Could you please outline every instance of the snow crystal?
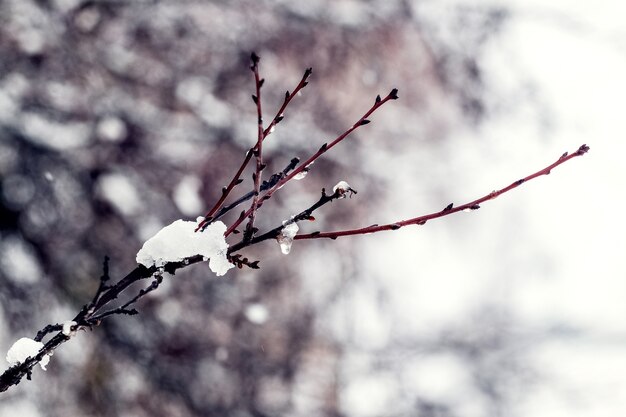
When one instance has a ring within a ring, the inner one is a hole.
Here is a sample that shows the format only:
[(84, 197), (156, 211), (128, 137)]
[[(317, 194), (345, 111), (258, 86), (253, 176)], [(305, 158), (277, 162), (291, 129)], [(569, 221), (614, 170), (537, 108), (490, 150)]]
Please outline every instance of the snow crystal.
[(299, 228), (296, 222), (292, 220), (282, 222), (284, 226), (282, 229), (280, 234), (277, 238), (282, 253), (286, 255), (290, 253), (291, 248), (294, 238), (298, 232)]
[[(6, 357), (7, 362), (12, 366), (17, 365), (23, 362), (30, 357), (35, 357), (44, 346), (44, 344), (24, 336), (14, 343), (8, 351)], [(39, 363), (42, 369), (45, 370), (50, 359), (50, 355), (44, 355)]]
[(62, 333), (66, 336), (73, 336), (76, 332), (75, 328), (73, 331), (72, 327), (77, 325), (78, 324), (74, 321), (70, 320), (71, 321), (65, 321), (62, 325)]
[(136, 256), (137, 263), (141, 264), (149, 268), (153, 266), (161, 267), (170, 262), (178, 262), (190, 257), (200, 255), (209, 259), (209, 267), (217, 276), (221, 276), (235, 266), (228, 261), (226, 256), (228, 245), (225, 240), (224, 234), (226, 230), (224, 223), (218, 221), (211, 224), (202, 232), (195, 232), (196, 227), (203, 218), (199, 217), (196, 222), (190, 221), (177, 220), (162, 229), (146, 242)]

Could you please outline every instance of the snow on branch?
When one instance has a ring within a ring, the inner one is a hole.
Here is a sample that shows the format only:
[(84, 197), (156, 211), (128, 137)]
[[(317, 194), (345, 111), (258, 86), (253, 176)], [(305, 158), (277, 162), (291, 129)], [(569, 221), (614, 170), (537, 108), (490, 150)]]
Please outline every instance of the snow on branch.
[(194, 232), (202, 219), (200, 216), (197, 222), (177, 220), (162, 229), (154, 236), (144, 243), (143, 247), (138, 252), (136, 258), (137, 263), (143, 265), (147, 268), (154, 266), (161, 268), (170, 263), (183, 261), (188, 258), (199, 255), (209, 260), (209, 268), (218, 276), (224, 276), (229, 269), (235, 267), (227, 260), (226, 253), (228, 247), (224, 235), (226, 227), (222, 221), (213, 222), (200, 233)]

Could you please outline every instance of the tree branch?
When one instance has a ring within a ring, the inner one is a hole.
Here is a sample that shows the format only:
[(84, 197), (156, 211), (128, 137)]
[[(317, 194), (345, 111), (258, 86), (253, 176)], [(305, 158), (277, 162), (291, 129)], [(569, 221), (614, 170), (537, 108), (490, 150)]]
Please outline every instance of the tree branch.
[(522, 184), (540, 176), (546, 175), (550, 174), (551, 170), (576, 157), (581, 156), (589, 151), (589, 146), (582, 144), (576, 152), (571, 154), (565, 153), (555, 162), (544, 168), (536, 172), (516, 181), (501, 189), (493, 191), (482, 197), (456, 207), (451, 203), (440, 211), (401, 221), (382, 225), (374, 225), (367, 227), (355, 229), (325, 232), (316, 232), (308, 234), (296, 235), (294, 240), (317, 239), (324, 238), (335, 239), (342, 236), (358, 235), (374, 233), (387, 230), (396, 230), (402, 227), (410, 225), (423, 225), (429, 220), (446, 216), (462, 211), (470, 211), (479, 209), (481, 203), (494, 199), (500, 195), (520, 186)]
[[(214, 215), (223, 205), (226, 199), (236, 185), (244, 181), (240, 177), (250, 161), (257, 146), (258, 142), (253, 147), (247, 151), (243, 161), (235, 175), (227, 186), (223, 188), (221, 197), (207, 213), (204, 220), (197, 226), (196, 231), (203, 230), (213, 221), (215, 220)], [(263, 140), (272, 133), (276, 125), (284, 119), (284, 112), (293, 99), (302, 89), (308, 85), (308, 79), (312, 73), (312, 68), (307, 68), (303, 76), (295, 89), (291, 92), (287, 91), (283, 103), (269, 125), (263, 132)], [(253, 53), (254, 57), (257, 55)]]
[[(260, 208), (266, 200), (270, 199), (275, 192), (281, 188), (295, 176), (309, 167), (314, 162), (324, 154), (346, 138), (354, 131), (360, 127), (370, 123), (370, 119), (366, 119), (389, 100), (394, 100), (398, 99), (398, 90), (394, 88), (387, 96), (383, 99), (378, 95), (373, 106), (355, 123), (352, 126), (329, 143), (325, 143), (311, 156), (297, 167), (288, 175), (279, 181), (275, 186), (271, 188), (261, 197), (257, 208)], [(247, 217), (252, 213), (252, 208), (244, 212), (235, 223), (227, 229), (225, 236), (229, 236), (239, 225)]]

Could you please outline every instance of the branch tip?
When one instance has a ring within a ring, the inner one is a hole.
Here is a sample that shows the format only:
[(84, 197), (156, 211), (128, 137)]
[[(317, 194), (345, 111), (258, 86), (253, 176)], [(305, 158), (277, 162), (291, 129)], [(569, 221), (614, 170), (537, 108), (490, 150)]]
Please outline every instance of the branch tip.
[(590, 147), (588, 145), (584, 144), (582, 145), (581, 145), (577, 151), (578, 156), (579, 155), (582, 155), (586, 153), (590, 150)]

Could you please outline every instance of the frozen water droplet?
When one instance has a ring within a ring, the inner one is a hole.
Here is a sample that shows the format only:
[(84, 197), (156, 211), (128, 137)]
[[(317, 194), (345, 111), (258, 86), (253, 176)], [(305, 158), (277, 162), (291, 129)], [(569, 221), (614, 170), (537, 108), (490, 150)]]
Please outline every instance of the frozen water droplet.
[(291, 247), (293, 243), (293, 240), (297, 233), (299, 228), (296, 222), (289, 223), (286, 221), (282, 223), (285, 224), (280, 234), (277, 238), (282, 253), (286, 255), (290, 253)]

